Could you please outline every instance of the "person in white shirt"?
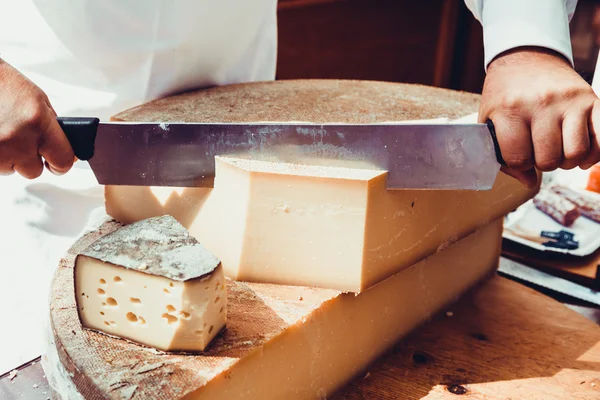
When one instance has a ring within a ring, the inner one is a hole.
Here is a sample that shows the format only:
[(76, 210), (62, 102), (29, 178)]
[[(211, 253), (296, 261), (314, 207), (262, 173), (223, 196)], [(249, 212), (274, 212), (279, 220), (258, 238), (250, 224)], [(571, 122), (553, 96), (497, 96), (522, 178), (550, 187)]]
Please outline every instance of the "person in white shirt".
[[(29, 337), (38, 334), (47, 305), (45, 300), (50, 277), (61, 255), (83, 231), (94, 210), (103, 210), (103, 193), (86, 163), (74, 163), (74, 155), (56, 120), (56, 116), (93, 116), (105, 119), (126, 108), (188, 89), (227, 84), (275, 79), (277, 36), (277, 0), (128, 0), (81, 0), (70, 2), (28, 0), (0, 0), (0, 107), (0, 174), (13, 175), (0, 179), (0, 305), (3, 321), (19, 320), (19, 328), (0, 331), (0, 371), (39, 354), (40, 348)], [(465, 0), (468, 7), (483, 24), (487, 75), (481, 101), (480, 121), (493, 120), (508, 172), (530, 186), (534, 183), (533, 167), (546, 171), (558, 168), (587, 167), (599, 160), (600, 108), (594, 90), (573, 71), (568, 25), (577, 1), (569, 0)], [(44, 173), (43, 159), (51, 174)], [(25, 292), (27, 301), (20, 300)]]
[[(480, 106), (479, 117), (480, 122), (490, 119), (494, 124), (503, 156), (509, 168), (503, 169), (530, 186), (537, 181), (534, 167), (542, 171), (552, 171), (559, 168), (570, 169), (578, 166), (585, 169), (600, 161), (600, 102), (592, 87), (574, 71), (569, 29), (569, 23), (576, 8), (577, 0), (465, 0), (466, 4), (483, 26), (486, 75)], [(600, 82), (599, 76), (594, 82)]]
[[(483, 24), (487, 74), (481, 100), (480, 120), (493, 120), (501, 149), (508, 167), (505, 171), (520, 179), (527, 185), (534, 185), (536, 177), (534, 167), (544, 172), (558, 168), (569, 169), (579, 166), (586, 169), (600, 160), (599, 140), (595, 130), (600, 126), (600, 104), (593, 90), (573, 69), (568, 24), (577, 2), (573, 0), (467, 0), (466, 4)], [(46, 161), (47, 169), (56, 174), (66, 173), (72, 166), (74, 155), (56, 120), (52, 103), (41, 89), (3, 60), (0, 64), (0, 174), (17, 172), (27, 178), (37, 178), (43, 171), (42, 156)], [(48, 24), (58, 43), (77, 56), (73, 49), (88, 47), (88, 52), (99, 50), (89, 47), (95, 41), (104, 45), (104, 56), (115, 60), (118, 34), (109, 34), (109, 20), (101, 27), (100, 38), (90, 38), (90, 33), (73, 39), (71, 46)], [(156, 56), (164, 45), (157, 38), (169, 19), (150, 13), (151, 21), (137, 18), (140, 24), (164, 20), (163, 25), (153, 30), (134, 45), (131, 51), (150, 45), (149, 55)], [(198, 21), (182, 18), (191, 11), (180, 5), (173, 14), (184, 21), (183, 25), (177, 18), (176, 29), (187, 30), (190, 35), (198, 34)], [(127, 7), (106, 8), (92, 1), (88, 3), (113, 17), (127, 12)], [(154, 62), (156, 73), (176, 74), (169, 62)], [(57, 9), (37, 4), (39, 10), (51, 15)], [(99, 64), (97, 69), (100, 74), (115, 66)], [(59, 74), (49, 64), (47, 74), (50, 79)], [(79, 26), (88, 29), (88, 24), (75, 24), (71, 35), (76, 35)], [(79, 69), (66, 65), (75, 73), (85, 73), (89, 66)], [(175, 78), (171, 84), (178, 89), (187, 89)], [(198, 59), (191, 48), (184, 57)], [(101, 15), (88, 14), (87, 18), (100, 20)], [(257, 24), (249, 23), (254, 28), (247, 33), (256, 34)], [(174, 45), (187, 44), (186, 36)], [(82, 17), (76, 12), (71, 12), (73, 20)], [(81, 62), (76, 57), (62, 61)], [(248, 54), (250, 46), (237, 55)], [(127, 76), (130, 71), (123, 67), (121, 72)], [(68, 27), (69, 19), (59, 22)], [(273, 13), (273, 4), (265, 9)], [(15, 18), (13, 12), (4, 15)], [(219, 36), (211, 32), (210, 39)], [(262, 16), (254, 14), (258, 21)], [(253, 17), (243, 14), (246, 19)]]

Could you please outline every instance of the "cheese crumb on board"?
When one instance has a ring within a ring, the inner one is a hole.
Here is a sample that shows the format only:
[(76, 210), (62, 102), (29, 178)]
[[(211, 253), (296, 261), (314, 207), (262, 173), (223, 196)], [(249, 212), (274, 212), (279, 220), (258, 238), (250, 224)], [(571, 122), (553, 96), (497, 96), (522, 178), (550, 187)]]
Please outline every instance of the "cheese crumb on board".
[(75, 295), (80, 320), (84, 327), (129, 340), (165, 351), (203, 351), (225, 326), (227, 317), (227, 297), (223, 269), (219, 260), (190, 235), (184, 227), (171, 216), (162, 216), (143, 220), (122, 228), (97, 240), (78, 255), (75, 264)]

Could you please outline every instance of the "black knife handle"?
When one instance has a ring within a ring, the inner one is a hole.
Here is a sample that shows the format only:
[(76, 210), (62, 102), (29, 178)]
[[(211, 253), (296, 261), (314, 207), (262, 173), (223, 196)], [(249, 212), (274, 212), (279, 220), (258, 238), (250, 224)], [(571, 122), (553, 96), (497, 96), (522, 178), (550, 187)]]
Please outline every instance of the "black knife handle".
[(495, 149), (496, 158), (499, 164), (503, 165), (501, 166), (506, 166), (506, 163), (502, 155), (498, 140), (497, 139), (495, 128), (493, 123), (489, 118), (486, 123), (493, 141)]
[(94, 154), (94, 145), (99, 123), (99, 119), (94, 117), (57, 117), (57, 121), (67, 137), (75, 155), (79, 160), (86, 161), (92, 158)]

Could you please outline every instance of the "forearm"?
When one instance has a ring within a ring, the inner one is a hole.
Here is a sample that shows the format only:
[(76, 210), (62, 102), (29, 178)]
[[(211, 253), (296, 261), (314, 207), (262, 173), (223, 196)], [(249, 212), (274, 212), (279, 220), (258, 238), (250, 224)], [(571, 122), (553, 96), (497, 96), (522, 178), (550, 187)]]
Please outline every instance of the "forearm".
[(466, 5), (483, 26), (485, 56), (484, 63), (485, 69), (499, 55), (509, 50), (521, 47), (540, 47), (554, 51), (560, 54), (573, 66), (573, 60), (569, 30), (569, 24), (577, 4), (577, 0), (465, 0)]

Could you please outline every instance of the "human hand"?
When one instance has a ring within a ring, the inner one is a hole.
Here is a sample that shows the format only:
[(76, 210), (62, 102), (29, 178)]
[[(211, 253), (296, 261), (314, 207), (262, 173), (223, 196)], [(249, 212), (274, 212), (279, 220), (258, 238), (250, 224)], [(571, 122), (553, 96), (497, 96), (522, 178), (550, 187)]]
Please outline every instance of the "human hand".
[(585, 169), (600, 161), (600, 101), (588, 83), (577, 74), (563, 57), (552, 51), (538, 48), (517, 48), (503, 54), (490, 63), (484, 85), (479, 112), (479, 122), (493, 121), (499, 145), (506, 165), (501, 169), (531, 188), (537, 184), (536, 168), (541, 171), (552, 171), (559, 168), (570, 169), (578, 166)]
[(34, 179), (41, 175), (44, 164), (41, 159), (44, 158), (46, 167), (53, 173), (58, 175), (66, 173), (72, 166), (74, 161), (73, 151), (66, 137), (56, 119), (56, 114), (44, 92), (37, 86), (14, 68), (0, 59), (0, 174), (9, 175), (16, 172), (28, 179)]

